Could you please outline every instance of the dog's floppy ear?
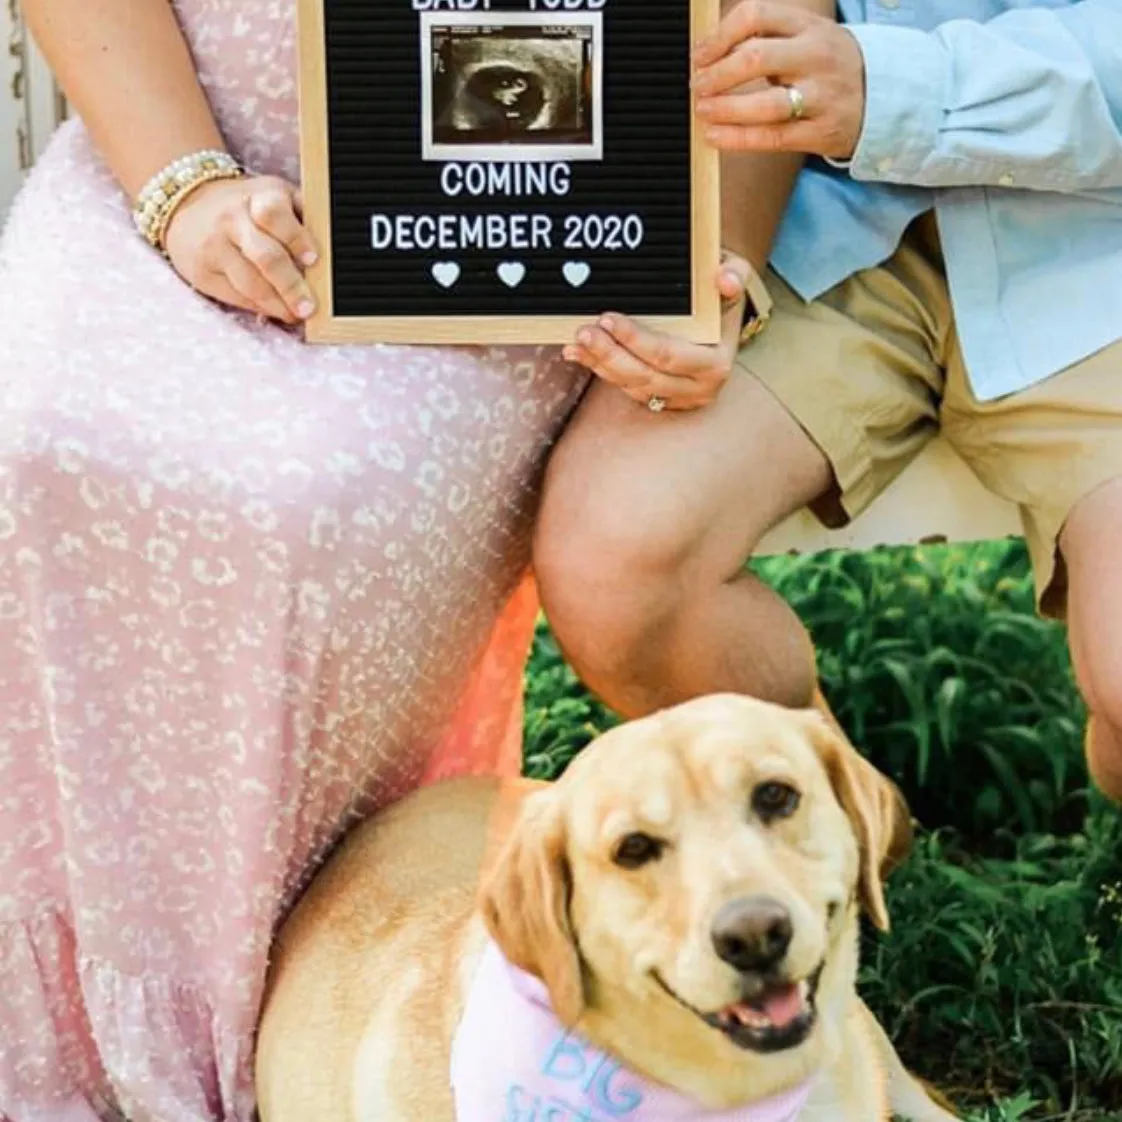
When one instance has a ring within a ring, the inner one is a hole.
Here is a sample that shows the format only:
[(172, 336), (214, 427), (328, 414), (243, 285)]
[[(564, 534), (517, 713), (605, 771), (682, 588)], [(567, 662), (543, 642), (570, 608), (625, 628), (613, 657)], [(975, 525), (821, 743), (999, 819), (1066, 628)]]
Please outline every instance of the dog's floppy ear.
[(884, 880), (910, 853), (913, 836), (911, 815), (903, 796), (895, 785), (857, 752), (827, 709), (810, 715), (812, 739), (830, 779), (836, 797), (850, 820), (859, 844), (860, 858), (859, 894), (862, 904), (874, 925), (881, 931), (888, 931), (889, 921), (884, 892)]
[(569, 915), (570, 875), (567, 859), (564, 821), (552, 789), (527, 797), (510, 837), (482, 887), (481, 912), (491, 936), (511, 964), (541, 979), (549, 992), (554, 1011), (563, 1024), (571, 1027), (578, 1019), (585, 1003), (580, 959)]

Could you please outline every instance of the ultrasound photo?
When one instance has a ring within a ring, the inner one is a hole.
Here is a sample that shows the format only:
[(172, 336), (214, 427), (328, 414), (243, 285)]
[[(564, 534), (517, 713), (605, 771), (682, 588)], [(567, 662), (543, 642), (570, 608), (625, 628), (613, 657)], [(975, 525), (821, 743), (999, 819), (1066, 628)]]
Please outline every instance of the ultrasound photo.
[(600, 137), (602, 68), (599, 13), (569, 15), (522, 13), (479, 15), (465, 13), (422, 16), (422, 52), (425, 69), (422, 93), (424, 159), (497, 160), (599, 159), (602, 154)]

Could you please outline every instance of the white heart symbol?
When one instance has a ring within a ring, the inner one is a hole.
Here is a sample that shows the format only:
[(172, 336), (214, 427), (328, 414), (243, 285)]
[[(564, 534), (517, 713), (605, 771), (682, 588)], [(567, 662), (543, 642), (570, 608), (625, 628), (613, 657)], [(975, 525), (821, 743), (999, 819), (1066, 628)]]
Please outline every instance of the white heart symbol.
[(459, 264), (455, 262), (438, 262), (433, 264), (431, 271), (434, 280), (444, 288), (449, 288), (455, 284), (459, 277), (461, 272)]
[(497, 272), (499, 277), (508, 287), (513, 288), (517, 287), (525, 277), (526, 267), (521, 262), (504, 262), (498, 265)]
[(573, 288), (578, 288), (586, 282), (591, 272), (590, 266), (586, 262), (568, 261), (563, 266), (562, 271), (565, 279)]

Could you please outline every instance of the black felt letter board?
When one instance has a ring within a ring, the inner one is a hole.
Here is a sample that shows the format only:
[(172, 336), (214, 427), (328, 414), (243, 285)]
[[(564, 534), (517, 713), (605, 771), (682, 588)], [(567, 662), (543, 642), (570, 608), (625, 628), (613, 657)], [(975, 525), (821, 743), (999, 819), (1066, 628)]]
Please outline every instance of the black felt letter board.
[[(688, 54), (697, 19), (689, 0), (302, 0), (302, 127), (305, 188), (313, 231), (330, 242), (322, 271), (313, 279), (325, 308), (322, 338), (380, 338), (377, 321), (415, 321), (411, 337), (441, 339), (441, 322), (481, 320), (501, 337), (563, 341), (573, 323), (609, 310), (681, 325), (699, 322), (697, 265), (716, 246), (699, 245), (695, 208), (713, 206), (712, 193), (697, 197), (697, 154), (692, 147)], [(552, 327), (510, 326), (552, 320)], [(326, 323), (359, 325), (331, 332)], [(449, 337), (480, 338), (469, 329)]]

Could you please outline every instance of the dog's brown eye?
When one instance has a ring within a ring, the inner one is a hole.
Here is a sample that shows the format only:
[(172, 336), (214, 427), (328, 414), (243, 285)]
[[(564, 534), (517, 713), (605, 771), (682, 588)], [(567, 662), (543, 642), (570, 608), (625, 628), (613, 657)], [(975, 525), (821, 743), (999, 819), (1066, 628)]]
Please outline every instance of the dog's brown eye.
[(613, 858), (616, 864), (627, 869), (634, 869), (658, 859), (664, 848), (664, 843), (643, 833), (633, 833), (625, 836), (617, 846)]
[(768, 782), (757, 786), (752, 797), (752, 806), (756, 814), (766, 821), (790, 817), (798, 807), (800, 800), (800, 793), (788, 784), (777, 782)]

